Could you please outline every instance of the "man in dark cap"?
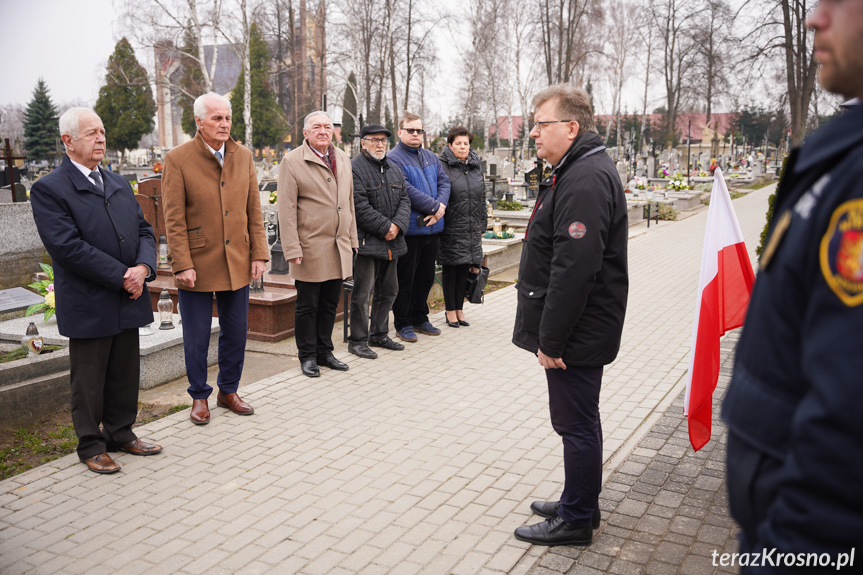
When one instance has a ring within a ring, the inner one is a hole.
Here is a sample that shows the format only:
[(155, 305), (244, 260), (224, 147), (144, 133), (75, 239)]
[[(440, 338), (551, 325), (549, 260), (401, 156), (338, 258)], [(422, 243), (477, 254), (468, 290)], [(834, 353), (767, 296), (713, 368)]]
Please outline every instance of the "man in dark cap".
[[(362, 358), (375, 359), (377, 354), (369, 345), (392, 350), (403, 350), (404, 346), (393, 341), (388, 334), (388, 322), (390, 310), (398, 292), (397, 259), (408, 251), (404, 236), (409, 223), (410, 203), (404, 184), (402, 168), (387, 161), (388, 138), (392, 133), (381, 125), (371, 124), (361, 129), (361, 153), (352, 159), (355, 214), (359, 248), (354, 264), (354, 286), (351, 305), (349, 351)], [(371, 319), (368, 313), (371, 296)]]

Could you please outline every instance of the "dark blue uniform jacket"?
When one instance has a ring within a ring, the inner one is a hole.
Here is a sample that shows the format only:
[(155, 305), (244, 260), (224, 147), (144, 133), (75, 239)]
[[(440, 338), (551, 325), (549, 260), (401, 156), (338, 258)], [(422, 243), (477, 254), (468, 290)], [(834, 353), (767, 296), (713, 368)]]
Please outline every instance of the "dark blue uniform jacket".
[[(812, 135), (801, 148), (792, 152), (779, 187), (770, 237), (765, 248), (736, 355), (733, 377), (721, 413), (728, 426), (728, 484), (732, 514), (744, 530), (743, 551), (776, 548), (780, 552), (844, 553), (863, 542), (863, 276), (863, 106), (858, 106)], [(856, 561), (863, 562), (859, 548)]]

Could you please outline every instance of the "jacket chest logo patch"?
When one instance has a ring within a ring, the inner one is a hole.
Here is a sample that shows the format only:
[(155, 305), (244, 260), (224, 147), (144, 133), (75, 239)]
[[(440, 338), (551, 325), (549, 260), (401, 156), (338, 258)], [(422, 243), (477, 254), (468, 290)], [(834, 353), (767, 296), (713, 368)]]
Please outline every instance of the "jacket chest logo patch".
[(583, 223), (576, 221), (571, 224), (568, 229), (569, 234), (572, 238), (576, 239), (580, 239), (584, 237), (586, 233), (586, 227)]
[(820, 252), (821, 270), (828, 285), (844, 304), (850, 307), (863, 303), (863, 198), (842, 203), (834, 212), (827, 230), (821, 241)]

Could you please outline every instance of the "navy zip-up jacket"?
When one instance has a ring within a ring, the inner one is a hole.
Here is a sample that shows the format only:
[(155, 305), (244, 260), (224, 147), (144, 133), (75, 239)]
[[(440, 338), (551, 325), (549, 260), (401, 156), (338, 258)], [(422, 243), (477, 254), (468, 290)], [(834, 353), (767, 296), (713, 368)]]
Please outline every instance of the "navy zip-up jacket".
[(444, 228), (444, 217), (432, 226), (425, 226), (424, 218), (437, 212), (441, 204), (448, 205), (450, 193), (450, 180), (443, 170), (438, 157), (430, 151), (420, 148), (412, 148), (400, 142), (387, 156), (388, 160), (402, 168), (405, 175), (405, 185), (411, 204), (411, 215), (407, 235), (428, 235), (441, 233)]

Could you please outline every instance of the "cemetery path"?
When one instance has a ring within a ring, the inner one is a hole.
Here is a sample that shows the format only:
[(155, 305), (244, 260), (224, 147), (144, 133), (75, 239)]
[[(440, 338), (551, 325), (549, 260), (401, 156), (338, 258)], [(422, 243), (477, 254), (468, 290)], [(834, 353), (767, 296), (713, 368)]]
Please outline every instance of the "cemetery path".
[[(447, 329), (440, 313), (432, 321), (445, 326), (441, 337), (424, 337), (401, 352), (384, 351), (378, 360), (362, 360), (343, 351), (336, 354), (351, 365), (346, 373), (323, 370), (321, 379), (306, 379), (297, 368), (242, 386), (242, 394), (257, 410), (252, 417), (239, 417), (214, 406), (210, 425), (192, 426), (185, 411), (138, 428), (141, 438), (164, 445), (163, 455), (144, 458), (118, 453), (123, 472), (109, 477), (91, 474), (72, 455), (0, 482), (0, 573), (292, 573), (315, 574), (384, 573), (526, 573), (551, 556), (544, 549), (514, 540), (512, 530), (536, 519), (527, 507), (533, 499), (552, 499), (559, 494), (563, 480), (560, 441), (549, 424), (545, 379), (534, 357), (509, 343), (517, 298), (512, 286), (488, 295), (484, 306), (466, 306), (470, 328)], [(606, 371), (601, 406), (604, 434), (605, 477), (620, 485), (614, 472), (645, 451), (633, 451), (663, 417), (681, 391), (687, 364), (706, 215), (705, 211), (677, 223), (663, 223), (630, 240), (630, 297), (620, 356)], [(733, 201), (753, 260), (772, 185)]]

